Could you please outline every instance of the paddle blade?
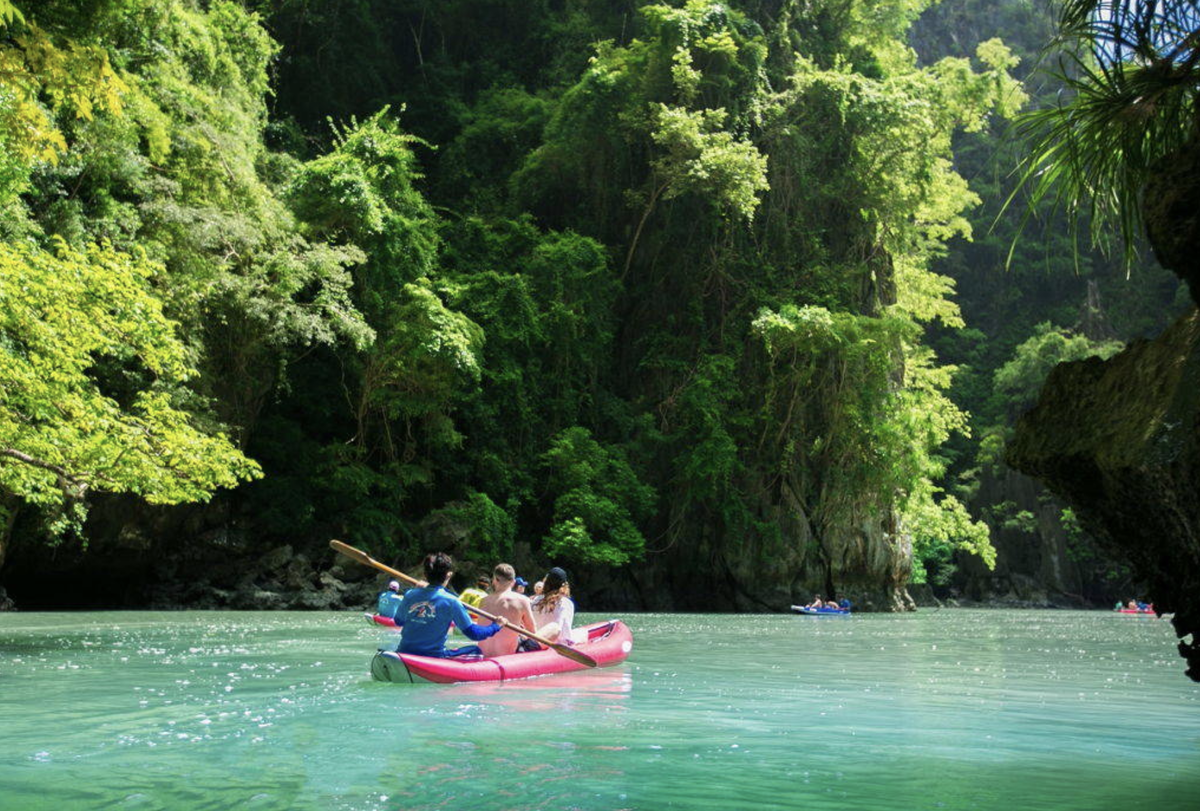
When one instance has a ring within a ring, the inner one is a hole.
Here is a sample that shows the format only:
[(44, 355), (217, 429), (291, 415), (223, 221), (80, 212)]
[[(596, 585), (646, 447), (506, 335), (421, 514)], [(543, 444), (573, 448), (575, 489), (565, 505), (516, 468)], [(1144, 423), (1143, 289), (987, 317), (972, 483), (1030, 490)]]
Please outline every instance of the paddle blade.
[(563, 644), (552, 644), (551, 647), (555, 652), (589, 668), (594, 668), (598, 667), (598, 663), (593, 658), (582, 652)]
[(329, 545), (335, 551), (368, 566), (374, 566), (375, 562), (371, 557), (364, 552), (356, 548), (337, 540), (330, 540)]

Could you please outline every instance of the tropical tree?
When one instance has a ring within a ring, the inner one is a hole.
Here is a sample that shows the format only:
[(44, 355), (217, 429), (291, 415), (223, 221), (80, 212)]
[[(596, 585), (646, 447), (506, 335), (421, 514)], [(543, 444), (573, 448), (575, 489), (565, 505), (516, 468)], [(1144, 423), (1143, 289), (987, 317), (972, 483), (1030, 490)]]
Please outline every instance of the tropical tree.
[(0, 245), (0, 491), (50, 509), (52, 531), (78, 525), (89, 491), (138, 494), (151, 503), (170, 504), (207, 499), (218, 487), (229, 487), (261, 475), (257, 464), (244, 456), (222, 432), (200, 424), (187, 407), (191, 398), (183, 385), (193, 374), (175, 324), (164, 315), (162, 301), (150, 290), (151, 280), (163, 270), (145, 259), (94, 245), (80, 253), (60, 243), (55, 254), (26, 246)]
[[(1032, 145), (1024, 165), (1023, 184), (1035, 202), (1053, 196), (1074, 222), (1086, 215), (1093, 241), (1104, 245), (1113, 232), (1119, 233), (1127, 259), (1131, 259), (1144, 228), (1162, 263), (1182, 274), (1200, 235), (1200, 181), (1195, 170), (1200, 166), (1200, 109), (1196, 108), (1200, 84), (1200, 2), (1190, 0), (1067, 0), (1060, 11), (1058, 35), (1050, 47), (1062, 52), (1056, 74), (1067, 90), (1060, 104), (1026, 114), (1021, 124)], [(1196, 278), (1189, 278), (1195, 298)]]

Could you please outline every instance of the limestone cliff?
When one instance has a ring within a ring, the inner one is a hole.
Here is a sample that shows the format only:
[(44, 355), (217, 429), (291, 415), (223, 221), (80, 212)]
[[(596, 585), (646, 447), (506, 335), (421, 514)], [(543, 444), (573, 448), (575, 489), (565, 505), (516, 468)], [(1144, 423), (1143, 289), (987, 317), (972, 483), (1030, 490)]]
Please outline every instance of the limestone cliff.
[(987, 604), (1020, 607), (1084, 607), (1111, 606), (1113, 602), (1139, 596), (1143, 589), (1132, 582), (1122, 557), (1115, 558), (1096, 547), (1095, 541), (1084, 532), (1073, 532), (1063, 520), (1063, 503), (1036, 480), (1004, 465), (986, 466), (980, 476), (978, 491), (970, 503), (971, 512), (989, 522), (997, 555), (995, 569), (990, 569), (976, 556), (959, 555), (957, 571), (951, 583), (951, 594)]
[(1175, 630), (1182, 639), (1179, 650), (1189, 663), (1188, 676), (1200, 681), (1200, 399), (1200, 313), (1193, 309), (1154, 341), (1138, 341), (1107, 361), (1094, 359), (1064, 364), (1052, 371), (1036, 407), (1022, 419), (1007, 453), (1010, 465), (1037, 478), (1074, 508), (1083, 526), (1103, 544), (1130, 560), (1136, 578), (1147, 583), (1157, 610), (1173, 614)]

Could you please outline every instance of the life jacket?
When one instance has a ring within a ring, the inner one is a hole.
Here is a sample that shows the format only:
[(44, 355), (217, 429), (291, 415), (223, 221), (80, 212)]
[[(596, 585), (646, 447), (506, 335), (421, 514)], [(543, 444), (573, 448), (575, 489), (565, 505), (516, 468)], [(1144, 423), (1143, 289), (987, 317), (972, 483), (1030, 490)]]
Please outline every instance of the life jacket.
[(485, 592), (476, 588), (469, 588), (462, 591), (458, 598), (465, 604), (476, 607), (481, 603), (486, 596)]

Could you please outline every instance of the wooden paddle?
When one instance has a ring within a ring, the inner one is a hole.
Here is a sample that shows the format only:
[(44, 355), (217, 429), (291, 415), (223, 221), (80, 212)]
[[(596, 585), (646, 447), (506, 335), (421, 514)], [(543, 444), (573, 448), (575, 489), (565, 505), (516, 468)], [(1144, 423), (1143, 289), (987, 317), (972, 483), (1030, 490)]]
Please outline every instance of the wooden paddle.
[[(361, 550), (337, 540), (330, 540), (330, 546), (333, 550), (361, 563), (387, 573), (412, 585), (422, 587), (429, 585), (424, 581), (418, 580), (377, 561)], [(553, 642), (514, 624), (508, 624), (509, 628), (521, 635), (529, 638), (580, 664), (594, 669), (598, 664), (592, 657), (567, 645)], [(495, 622), (499, 619), (495, 616), (474, 606), (464, 606), (472, 613)]]

